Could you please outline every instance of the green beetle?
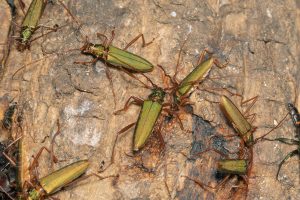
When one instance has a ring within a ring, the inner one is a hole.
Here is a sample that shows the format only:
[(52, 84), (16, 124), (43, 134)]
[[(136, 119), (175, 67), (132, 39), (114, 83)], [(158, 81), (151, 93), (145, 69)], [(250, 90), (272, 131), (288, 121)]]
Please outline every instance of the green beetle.
[(36, 200), (44, 199), (46, 197), (58, 191), (63, 187), (70, 183), (86, 172), (87, 168), (88, 168), (89, 164), (88, 160), (80, 160), (55, 171), (48, 175), (44, 177), (39, 179), (37, 184), (33, 188), (29, 190), (25, 197), (21, 195), (19, 198), (21, 199)]
[(248, 147), (254, 144), (253, 134), (256, 129), (256, 127), (254, 127), (248, 122), (244, 116), (240, 111), (228, 97), (222, 95), (220, 103), (220, 107), (223, 113), (227, 119), (238, 133)]
[(149, 95), (148, 99), (144, 101), (142, 107), (136, 126), (134, 134), (133, 150), (136, 151), (140, 150), (142, 147), (146, 142), (152, 132), (156, 122), (158, 119), (162, 110), (162, 104), (164, 100), (165, 94), (165, 92), (160, 88), (156, 88), (158, 89), (153, 89), (152, 93)]
[(29, 45), (30, 39), (37, 28), (38, 27), (38, 23), (44, 11), (45, 7), (47, 3), (47, 0), (32, 0), (21, 26), (22, 31), (21, 29), (20, 40), (19, 39), (20, 44), (18, 46), (18, 50), (22, 51), (26, 49)]
[(218, 162), (217, 170), (220, 172), (228, 174), (239, 175), (245, 175), (247, 174), (248, 166), (248, 160), (244, 159), (223, 159), (219, 161)]
[[(127, 51), (126, 49), (135, 42), (138, 38), (142, 37), (143, 41), (143, 47), (144, 47), (152, 43), (152, 41), (146, 44), (142, 33), (135, 38), (123, 49), (118, 48), (112, 45), (111, 44), (114, 37), (114, 31), (113, 29), (111, 38), (108, 42), (106, 35), (98, 34), (99, 38), (101, 36), (105, 37), (105, 41), (101, 44), (95, 44), (87, 42), (83, 45), (80, 49), (82, 53), (94, 56), (96, 58), (91, 62), (95, 62), (99, 59), (103, 60), (106, 63), (112, 66), (125, 69), (132, 72), (137, 72), (142, 73), (149, 72), (153, 70), (154, 65), (145, 59), (137, 55)], [(74, 62), (77, 63), (90, 63), (88, 62)]]
[(150, 62), (143, 58), (137, 55), (110, 45), (106, 47), (101, 44), (95, 44), (89, 43), (84, 45), (81, 49), (82, 53), (92, 55), (99, 59), (102, 59), (107, 63), (113, 66), (118, 67), (124, 68), (131, 71), (144, 73), (145, 72), (149, 72), (153, 70), (153, 66)]
[[(176, 89), (174, 93), (175, 102), (179, 103), (190, 91), (194, 85), (199, 83), (205, 79), (208, 75), (213, 66), (214, 65), (220, 68), (222, 68), (226, 67), (228, 63), (224, 64), (222, 64), (215, 58), (211, 56), (207, 60), (203, 60), (206, 53), (212, 54), (205, 49), (202, 53), (201, 52), (200, 58), (194, 69), (179, 83), (175, 83), (175, 85), (177, 85)], [(174, 76), (173, 78), (176, 82), (176, 76), (178, 72), (176, 71)], [(178, 68), (177, 66), (176, 69)]]
[(182, 81), (178, 81), (176, 75), (177, 77), (178, 72), (180, 56), (184, 44), (181, 46), (177, 62), (175, 73), (172, 77), (168, 75), (162, 66), (158, 65), (158, 67), (162, 70), (166, 77), (168, 77), (172, 85), (171, 90), (172, 99), (170, 103), (170, 110), (169, 114), (171, 114), (171, 118), (175, 117), (178, 121), (182, 130), (184, 130), (183, 124), (181, 120), (180, 113), (187, 113), (185, 106), (193, 104), (189, 99), (190, 92), (193, 87), (203, 81), (208, 75), (210, 71), (214, 65), (220, 68), (224, 68), (228, 64), (222, 64), (215, 58), (211, 56), (206, 60), (204, 60), (204, 55), (207, 53), (212, 54), (205, 49), (201, 54), (200, 58), (196, 66)]
[[(135, 130), (134, 132), (133, 147), (133, 151), (136, 152), (140, 150), (145, 144), (147, 140), (150, 136), (155, 126), (158, 119), (163, 108), (163, 104), (165, 95), (166, 95), (165, 91), (161, 88), (158, 87), (153, 89), (147, 100), (143, 100), (139, 98), (136, 97), (130, 97), (125, 105), (123, 109), (116, 111), (115, 114), (119, 114), (122, 110), (123, 111), (127, 110), (129, 105), (133, 103), (137, 104), (141, 106), (142, 106), (137, 122), (129, 125), (122, 129), (118, 134), (122, 133), (126, 131), (131, 127), (136, 124)], [(134, 100), (133, 102), (129, 102), (131, 98), (135, 99)]]
[[(143, 73), (149, 72), (153, 70), (154, 65), (142, 57), (132, 53), (126, 50), (129, 46), (133, 44), (138, 38), (142, 37), (143, 41), (143, 47), (144, 47), (152, 43), (152, 41), (146, 44), (142, 33), (135, 38), (123, 49), (118, 48), (112, 45), (111, 44), (113, 40), (114, 36), (114, 29), (112, 32), (112, 36), (109, 41), (106, 36), (98, 33), (98, 35), (105, 37), (105, 41), (101, 44), (94, 44), (87, 41), (87, 39), (85, 43), (80, 49), (82, 53), (87, 55), (91, 55), (95, 57), (92, 61), (86, 62), (77, 61), (73, 63), (80, 64), (88, 64), (97, 62), (98, 60), (102, 60), (106, 66), (110, 66), (118, 68), (126, 73), (130, 76), (132, 76), (132, 72)], [(114, 97), (114, 103), (116, 106), (116, 97), (113, 85), (113, 81), (110, 74), (111, 74), (110, 69), (107, 67), (105, 68), (107, 77), (109, 80), (112, 89), (112, 93)]]
[(201, 63), (194, 68), (193, 71), (188, 74), (180, 83), (177, 90), (176, 91), (176, 98), (178, 99), (183, 96), (187, 94), (192, 88), (194, 84), (201, 82), (208, 74), (212, 67), (214, 62), (214, 58), (209, 58), (209, 59)]

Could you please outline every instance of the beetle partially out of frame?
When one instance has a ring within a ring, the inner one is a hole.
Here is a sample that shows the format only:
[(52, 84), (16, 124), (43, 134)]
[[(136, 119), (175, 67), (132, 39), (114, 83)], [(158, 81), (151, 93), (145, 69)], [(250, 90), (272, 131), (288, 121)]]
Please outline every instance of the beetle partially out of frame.
[[(217, 171), (227, 175), (216, 187), (212, 187), (202, 183), (194, 178), (186, 177), (194, 182), (202, 188), (207, 189), (218, 190), (222, 185), (226, 183), (230, 176), (235, 175), (242, 177), (246, 185), (246, 195), (248, 192), (248, 179), (251, 173), (253, 158), (253, 145), (255, 142), (253, 138), (253, 133), (256, 129), (247, 120), (245, 116), (246, 113), (242, 114), (242, 113), (229, 98), (225, 96), (221, 96), (220, 105), (221, 110), (228, 121), (231, 124), (238, 134), (240, 141), (241, 146), (240, 148), (239, 157), (234, 159), (230, 158), (222, 152), (213, 148), (210, 148), (198, 154), (200, 155), (209, 151), (213, 151), (225, 158), (223, 158), (217, 161)], [(257, 100), (257, 96), (244, 102), (254, 101), (250, 107), (247, 111), (251, 108), (256, 101)]]
[[(45, 147), (42, 147), (37, 154), (29, 167), (30, 180), (28, 182), (25, 177), (25, 174), (28, 174), (27, 170), (24, 166), (22, 162), (25, 156), (23, 150), (23, 139), (19, 143), (19, 178), (18, 178), (20, 190), (19, 199), (40, 200), (40, 199), (51, 198), (50, 196), (65, 187), (79, 179), (87, 170), (89, 166), (90, 162), (87, 160), (81, 160), (74, 162), (47, 175), (41, 178), (38, 178), (37, 171), (38, 164), (38, 160), (44, 150), (45, 150), (49, 153), (51, 157), (51, 161), (57, 162), (59, 160), (53, 154), (53, 147), (54, 141), (56, 137), (60, 132), (60, 126), (59, 121), (57, 121), (58, 129), (53, 138), (51, 142), (51, 150)], [(118, 178), (118, 175), (113, 175), (102, 177), (95, 173), (90, 174), (82, 177), (82, 180), (91, 176), (95, 176), (102, 180), (108, 178)]]
[(22, 199), (38, 200), (43, 199), (56, 192), (60, 190), (60, 189), (73, 181), (83, 174), (84, 174), (87, 169), (90, 163), (86, 160), (80, 160), (64, 167), (51, 173), (51, 174), (47, 175), (42, 178), (38, 179), (37, 183), (34, 186), (34, 188), (29, 189), (28, 193), (22, 194), (23, 195), (27, 195), (24, 197), (22, 195), (21, 200)]
[(35, 31), (38, 27), (38, 23), (42, 15), (44, 10), (47, 3), (47, 0), (32, 0), (32, 1), (27, 11), (24, 19), (21, 26), (22, 29), (20, 35), (20, 41), (19, 39), (20, 45), (19, 43), (18, 48), (21, 52), (22, 51), (29, 47), (29, 45), (30, 39)]
[(24, 51), (25, 49), (29, 49), (30, 45), (31, 42), (54, 31), (57, 31), (58, 27), (58, 24), (53, 27), (48, 27), (46, 28), (51, 30), (50, 31), (44, 34), (33, 39), (31, 39), (35, 31), (41, 27), (41, 26), (38, 25), (39, 21), (43, 14), (45, 8), (48, 2), (48, 0), (32, 0), (32, 1), (26, 13), (23, 21), (21, 25), (21, 27), (20, 38), (17, 39), (18, 43), (17, 48), (20, 51)]
[[(226, 96), (222, 96), (220, 102), (219, 102), (221, 110), (228, 121), (233, 127), (238, 134), (240, 141), (240, 148), (239, 155), (238, 159), (232, 159), (223, 153), (215, 149), (211, 148), (202, 152), (198, 155), (209, 151), (213, 151), (219, 154), (223, 157), (227, 158), (217, 161), (217, 170), (228, 175), (222, 182), (215, 187), (208, 186), (195, 179), (188, 177), (187, 178), (193, 181), (198, 185), (203, 188), (207, 188), (217, 190), (227, 181), (230, 175), (237, 175), (243, 178), (246, 185), (246, 196), (248, 192), (248, 180), (250, 176), (253, 163), (253, 145), (259, 141), (265, 136), (271, 132), (280, 125), (282, 121), (268, 132), (262, 136), (255, 139), (253, 135), (257, 127), (252, 126), (245, 116), (248, 111), (254, 104), (257, 100), (258, 95), (241, 103), (243, 104), (252, 101), (252, 103), (249, 107), (245, 113), (242, 113), (232, 101)], [(223, 136), (226, 137), (232, 137), (230, 136)]]
[(296, 149), (287, 154), (281, 162), (280, 162), (276, 175), (277, 180), (278, 180), (279, 174), (282, 167), (284, 163), (292, 157), (297, 155), (300, 156), (300, 115), (298, 110), (292, 103), (288, 103), (287, 106), (289, 113), (291, 117), (296, 130), (296, 135), (297, 139), (286, 138), (282, 137), (273, 139), (266, 138), (262, 138), (265, 140), (272, 141), (278, 141), (285, 144), (290, 145), (296, 145), (297, 147)]

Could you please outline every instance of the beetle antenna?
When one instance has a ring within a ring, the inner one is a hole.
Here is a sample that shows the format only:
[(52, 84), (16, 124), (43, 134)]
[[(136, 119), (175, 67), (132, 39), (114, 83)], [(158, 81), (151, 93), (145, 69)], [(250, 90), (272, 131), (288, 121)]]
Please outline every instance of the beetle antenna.
[(148, 77), (144, 74), (142, 73), (141, 75), (145, 77), (147, 80), (148, 81), (151, 83), (153, 89), (154, 88), (158, 88), (158, 86)]
[(174, 78), (175, 80), (178, 73), (178, 70), (181, 57), (183, 51), (183, 47), (184, 47), (190, 35), (190, 32), (187, 36), (187, 37), (184, 41), (180, 47), (179, 53), (177, 61), (175, 71)]
[(57, 1), (64, 7), (64, 8), (74, 21), (81, 27), (82, 26), (82, 22), (81, 24), (80, 21), (74, 16), (66, 5), (60, 0)]
[(152, 87), (148, 85), (139, 79), (138, 77), (131, 73), (126, 70), (123, 69), (122, 71), (126, 72), (125, 73), (139, 82), (146, 88), (149, 89), (151, 89), (157, 85), (154, 84), (153, 86), (152, 82), (153, 83), (148, 77), (143, 74), (140, 75), (142, 75), (148, 80), (149, 80), (151, 84), (152, 84)]

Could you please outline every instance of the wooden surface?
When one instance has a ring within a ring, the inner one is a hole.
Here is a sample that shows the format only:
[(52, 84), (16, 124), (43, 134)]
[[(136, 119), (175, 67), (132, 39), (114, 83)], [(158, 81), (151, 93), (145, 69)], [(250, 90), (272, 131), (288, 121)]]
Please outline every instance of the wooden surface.
[[(119, 47), (125, 47), (127, 43), (140, 33), (144, 33), (147, 42), (154, 38), (154, 43), (143, 49), (138, 41), (129, 50), (146, 58), (154, 64), (161, 64), (169, 74), (173, 76), (180, 46), (188, 36), (180, 63), (181, 70), (177, 79), (182, 80), (192, 69), (203, 49), (209, 48), (221, 62), (230, 61), (226, 69), (214, 67), (209, 76), (216, 79), (204, 80), (200, 88), (226, 88), (243, 95), (246, 100), (259, 94), (259, 99), (250, 112), (257, 114), (253, 125), (258, 127), (255, 137), (263, 134), (279, 122), (287, 112), (286, 103), (295, 101), (300, 93), (296, 91), (300, 83), (300, 49), (299, 45), (300, 31), (300, 1), (237, 1), (233, 0), (181, 1), (147, 0), (141, 1), (119, 0), (100, 0), (81, 1), (69, 0), (64, 2), (81, 25), (81, 35), (77, 24), (58, 2), (47, 5), (39, 24), (52, 27), (56, 24), (64, 27), (32, 43), (30, 50), (21, 53), (16, 50), (16, 43), (12, 44), (7, 62), (1, 62), (1, 81), (0, 96), (7, 94), (16, 101), (24, 116), (23, 127), (28, 163), (41, 147), (50, 145), (51, 139), (57, 129), (56, 122), (59, 118), (61, 125), (61, 134), (57, 136), (54, 151), (61, 162), (55, 165), (55, 170), (79, 159), (90, 159), (91, 166), (87, 173), (101, 171), (106, 168), (102, 175), (120, 175), (117, 182), (113, 183), (112, 179), (99, 180), (93, 177), (55, 195), (61, 199), (220, 199), (233, 198), (234, 194), (227, 192), (238, 183), (232, 178), (219, 192), (209, 193), (182, 176), (189, 176), (195, 178), (206, 184), (216, 185), (215, 164), (220, 157), (212, 152), (190, 160), (184, 157), (208, 148), (209, 137), (224, 128), (230, 133), (235, 132), (226, 123), (218, 105), (205, 100), (219, 101), (219, 96), (196, 89), (191, 96), (194, 115), (185, 115), (183, 120), (186, 130), (193, 130), (193, 133), (182, 131), (177, 123), (164, 127), (163, 132), (166, 148), (163, 156), (145, 149), (140, 156), (133, 158), (125, 154), (131, 155), (133, 128), (119, 138), (116, 146), (114, 163), (110, 166), (113, 147), (117, 132), (127, 125), (136, 121), (140, 108), (133, 105), (127, 113), (116, 116), (112, 113), (122, 107), (131, 95), (146, 99), (150, 91), (118, 69), (110, 69), (116, 95), (116, 107), (114, 103), (110, 85), (105, 72), (106, 65), (99, 61), (94, 65), (86, 66), (74, 63), (74, 61), (90, 61), (92, 57), (81, 54), (79, 50), (72, 50), (83, 46), (86, 34), (92, 43), (101, 43), (95, 33), (105, 33), (108, 37), (115, 26), (116, 35), (113, 44)], [(262, 142), (255, 145), (252, 175), (249, 181), (249, 190), (247, 195), (241, 188), (236, 188), (236, 198), (259, 199), (300, 199), (299, 172), (298, 157), (293, 158), (283, 166), (277, 182), (275, 177), (278, 165), (285, 155), (296, 148), (275, 142)], [(13, 25), (13, 36), (19, 36), (18, 27), (13, 24), (20, 24), (24, 16), (19, 8), (12, 23), (10, 10), (5, 1), (0, 1), (1, 34), (0, 43), (7, 41), (9, 36), (9, 26)], [(278, 136), (294, 137), (294, 128), (289, 117), (282, 126), (271, 133), (270, 138)], [(51, 172), (49, 155), (44, 154), (39, 162), (41, 176)], [(222, 139), (211, 145), (232, 150), (238, 149), (236, 139), (227, 143)], [(162, 84), (160, 71), (156, 69), (148, 75), (158, 84)], [(300, 97), (294, 104), (300, 108)], [(34, 36), (39, 36), (43, 30), (39, 29)], [(31, 0), (25, 0), (26, 10)], [(150, 170), (141, 169), (141, 163)], [(6, 46), (1, 45), (1, 50), (8, 50)], [(149, 142), (156, 145), (155, 137)], [(239, 98), (232, 99), (239, 105)], [(12, 77), (15, 71), (22, 69)], [(209, 124), (206, 120), (214, 121)]]

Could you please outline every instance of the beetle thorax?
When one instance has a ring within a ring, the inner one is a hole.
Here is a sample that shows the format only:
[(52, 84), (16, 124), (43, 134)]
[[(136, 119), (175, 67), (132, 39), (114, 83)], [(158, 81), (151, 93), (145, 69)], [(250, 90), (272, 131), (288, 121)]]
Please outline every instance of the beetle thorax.
[(21, 36), (21, 41), (24, 45), (25, 44), (29, 41), (30, 36), (31, 38), (32, 32), (32, 31), (30, 27), (26, 27), (23, 31), (22, 29)]
[(160, 88), (156, 88), (154, 89), (153, 89), (151, 94), (150, 94), (148, 98), (153, 101), (156, 102), (163, 103), (165, 95), (165, 92)]
[(46, 194), (43, 188), (39, 185), (37, 186), (33, 189), (29, 191), (29, 194), (28, 199), (33, 200), (38, 200), (42, 198)]
[(86, 52), (91, 54), (97, 57), (102, 57), (105, 52), (104, 47), (102, 45), (98, 44), (90, 44)]

